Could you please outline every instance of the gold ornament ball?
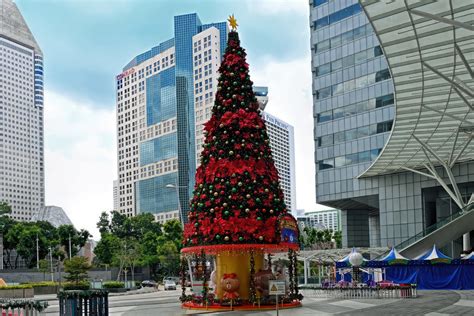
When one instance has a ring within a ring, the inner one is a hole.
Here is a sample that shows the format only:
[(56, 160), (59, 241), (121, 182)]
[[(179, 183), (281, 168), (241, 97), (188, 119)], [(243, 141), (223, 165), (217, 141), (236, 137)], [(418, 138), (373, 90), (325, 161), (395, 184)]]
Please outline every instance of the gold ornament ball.
[(246, 208), (245, 211), (247, 213), (251, 212), (250, 211), (250, 209)]
[(275, 213), (274, 212), (274, 210), (272, 209), (268, 212), (271, 214)]
[(214, 213), (214, 209), (212, 207), (210, 210), (210, 213)]
[(229, 237), (227, 236), (225, 236), (224, 239), (225, 241), (229, 241)]
[(218, 192), (214, 192), (214, 196), (218, 196)]
[(249, 194), (247, 194), (246, 197), (248, 199), (252, 196)]
[(229, 205), (227, 203), (223, 203), (223, 207), (227, 207)]
[(263, 241), (264, 237), (263, 236), (259, 236), (259, 240), (262, 241)]

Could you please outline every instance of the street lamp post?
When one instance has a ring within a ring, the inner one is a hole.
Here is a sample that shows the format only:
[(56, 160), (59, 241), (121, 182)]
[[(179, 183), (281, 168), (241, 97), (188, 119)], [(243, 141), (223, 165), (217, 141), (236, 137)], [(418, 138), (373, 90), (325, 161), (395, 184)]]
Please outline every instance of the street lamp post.
[(71, 242), (71, 236), (69, 233), (69, 258), (70, 260), (72, 256), (72, 252), (71, 247), (72, 249), (71, 245), (72, 247)]
[(54, 282), (54, 277), (53, 264), (52, 253), (52, 249), (53, 248), (49, 247), (50, 264), (51, 276), (51, 281)]
[(39, 269), (39, 243), (38, 232), (36, 235), (36, 262), (37, 260), (36, 265), (38, 271)]
[(179, 188), (184, 188), (187, 186), (181, 186), (177, 185), (177, 179), (175, 183), (176, 184), (168, 184), (164, 187), (169, 188), (174, 188), (176, 192), (178, 203), (178, 210), (180, 218), (180, 220), (183, 227), (184, 225), (184, 217), (183, 217), (181, 205), (179, 195)]

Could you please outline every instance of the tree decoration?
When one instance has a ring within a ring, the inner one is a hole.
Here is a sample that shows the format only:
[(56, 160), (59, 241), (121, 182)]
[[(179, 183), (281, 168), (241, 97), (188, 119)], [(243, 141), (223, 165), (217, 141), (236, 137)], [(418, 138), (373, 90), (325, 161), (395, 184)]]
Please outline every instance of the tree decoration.
[(289, 264), (288, 268), (289, 280), (289, 285), (290, 295), (293, 295), (295, 292), (294, 272), (294, 268), (293, 263), (294, 265), (293, 258), (293, 250), (289, 248), (288, 253)]
[(245, 51), (240, 45), (239, 37), (237, 31), (230, 31), (228, 43), (220, 69), (220, 76), (211, 119), (205, 125), (205, 142), (201, 157), (201, 164), (196, 173), (196, 183), (193, 197), (190, 204), (189, 221), (184, 230), (184, 242), (186, 246), (221, 244), (274, 244), (279, 242), (276, 227), (278, 216), (287, 212), (283, 194), (272, 156), (265, 124), (260, 115), (259, 107), (252, 88)]
[(181, 283), (182, 293), (180, 299), (183, 302), (186, 297), (186, 269), (187, 263), (185, 257), (183, 257), (181, 258), (180, 271)]
[(203, 274), (202, 281), (203, 287), (202, 292), (202, 296), (207, 304), (208, 294), (209, 289), (208, 286), (207, 282), (208, 280), (208, 276), (207, 278), (208, 271), (206, 263), (206, 256), (204, 252), (205, 251), (201, 251), (201, 262), (203, 269)]
[(254, 304), (255, 303), (257, 302), (256, 288), (255, 279), (255, 262), (254, 253), (252, 250), (250, 253), (250, 285), (249, 290), (250, 288), (249, 302)]
[[(216, 256), (216, 279), (219, 284), (216, 288), (216, 298), (212, 300), (224, 307), (230, 303), (231, 309), (237, 305), (247, 308), (257, 300), (258, 280), (262, 281), (255, 269), (262, 271), (265, 253), (285, 252), (289, 249), (298, 249), (298, 244), (284, 236), (297, 236), (299, 232), (287, 230), (288, 217), (295, 221), (288, 213), (279, 181), (278, 173), (273, 160), (265, 124), (260, 114), (258, 102), (252, 89), (253, 83), (250, 79), (245, 50), (241, 47), (235, 18), (232, 16), (228, 19), (232, 29), (228, 36), (227, 47), (219, 70), (220, 74), (211, 118), (204, 126), (205, 139), (201, 156), (201, 163), (196, 172), (196, 180), (188, 216), (189, 220), (184, 229), (184, 248), (180, 251), (185, 257), (203, 253)], [(196, 297), (184, 300), (183, 307), (196, 308), (195, 303), (204, 300)], [(268, 270), (265, 274), (267, 280), (274, 276)], [(300, 306), (299, 301), (291, 302), (293, 307)]]

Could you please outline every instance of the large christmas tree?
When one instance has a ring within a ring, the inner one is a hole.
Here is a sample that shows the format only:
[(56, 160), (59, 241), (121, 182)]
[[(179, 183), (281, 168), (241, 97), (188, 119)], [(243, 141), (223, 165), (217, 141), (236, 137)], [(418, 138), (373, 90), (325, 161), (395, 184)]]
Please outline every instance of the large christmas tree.
[(201, 164), (196, 173), (196, 184), (189, 214), (189, 223), (185, 224), (184, 241), (186, 247), (222, 244), (276, 244), (280, 242), (277, 222), (280, 215), (287, 212), (277, 172), (274, 165), (265, 124), (260, 115), (259, 107), (252, 88), (245, 51), (240, 45), (238, 33), (233, 29), (228, 35), (228, 43), (220, 69), (220, 76), (211, 119), (205, 125), (205, 144), (201, 156)]

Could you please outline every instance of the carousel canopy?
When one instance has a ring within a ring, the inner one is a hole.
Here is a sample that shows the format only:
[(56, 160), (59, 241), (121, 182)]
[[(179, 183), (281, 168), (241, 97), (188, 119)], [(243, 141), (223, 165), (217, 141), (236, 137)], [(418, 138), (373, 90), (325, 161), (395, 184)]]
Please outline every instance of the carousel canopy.
[(406, 260), (408, 261), (409, 259), (402, 256), (393, 246), (392, 248), (389, 254), (388, 254), (383, 258), (378, 261), (384, 261), (389, 262), (395, 260)]
[[(348, 255), (341, 259), (336, 262), (341, 262), (350, 263), (349, 258), (352, 253), (356, 253), (357, 252), (355, 246)], [(364, 262), (369, 261), (367, 259), (363, 258), (363, 260)]]
[(451, 258), (443, 254), (440, 250), (436, 248), (436, 245), (433, 245), (433, 248), (427, 252), (423, 255), (417, 258), (417, 260), (425, 260), (444, 259), (451, 259)]

